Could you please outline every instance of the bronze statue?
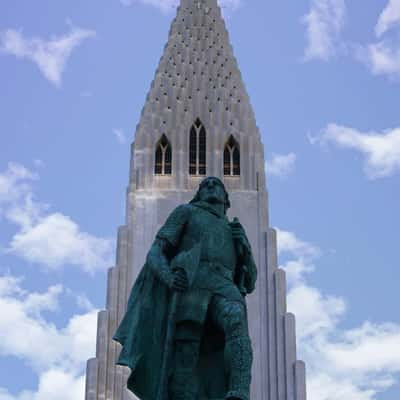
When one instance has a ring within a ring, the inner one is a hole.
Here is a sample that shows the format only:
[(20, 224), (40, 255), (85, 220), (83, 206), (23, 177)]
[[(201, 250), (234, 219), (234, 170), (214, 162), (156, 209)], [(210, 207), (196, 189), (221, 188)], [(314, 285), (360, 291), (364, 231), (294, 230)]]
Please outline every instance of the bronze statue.
[(214, 177), (208, 177), (202, 181), (195, 197), (190, 203), (179, 206), (170, 215), (164, 225), (159, 231), (147, 257), (146, 263), (134, 285), (129, 300), (126, 313), (114, 337), (123, 347), (117, 364), (128, 366), (132, 370), (128, 381), (128, 388), (142, 400), (249, 400), (251, 374), (252, 352), (248, 329), (245, 296), (254, 290), (257, 272), (250, 245), (244, 230), (237, 217), (230, 223), (225, 213), (230, 206), (229, 197), (221, 180)]

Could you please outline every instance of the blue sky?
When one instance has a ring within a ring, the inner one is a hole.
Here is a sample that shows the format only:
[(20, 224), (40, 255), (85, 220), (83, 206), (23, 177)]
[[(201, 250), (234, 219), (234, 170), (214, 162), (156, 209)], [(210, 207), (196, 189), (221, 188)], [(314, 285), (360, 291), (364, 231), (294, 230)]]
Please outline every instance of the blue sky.
[[(399, 400), (400, 392), (399, 236), (400, 158), (400, 0), (279, 0), (221, 0), (235, 53), (257, 117), (266, 152), (271, 224), (278, 229), (280, 264), (287, 270), (289, 309), (297, 314), (298, 353), (307, 363), (309, 400)], [(34, 1), (12, 0), (0, 4), (0, 310), (0, 400), (75, 400), (83, 397), (85, 360), (95, 353), (96, 311), (104, 307), (107, 268), (113, 265), (116, 230), (124, 221), (124, 196), (128, 179), (129, 147), (175, 11), (176, 0)]]

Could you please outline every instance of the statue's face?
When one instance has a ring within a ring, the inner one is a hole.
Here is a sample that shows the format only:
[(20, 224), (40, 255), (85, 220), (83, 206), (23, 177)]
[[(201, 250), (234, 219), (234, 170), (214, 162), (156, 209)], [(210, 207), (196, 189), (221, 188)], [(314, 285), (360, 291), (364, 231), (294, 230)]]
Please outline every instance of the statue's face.
[(211, 178), (207, 178), (202, 182), (199, 194), (200, 194), (200, 200), (210, 203), (225, 203), (225, 192), (224, 188), (219, 180), (215, 178), (209, 177)]

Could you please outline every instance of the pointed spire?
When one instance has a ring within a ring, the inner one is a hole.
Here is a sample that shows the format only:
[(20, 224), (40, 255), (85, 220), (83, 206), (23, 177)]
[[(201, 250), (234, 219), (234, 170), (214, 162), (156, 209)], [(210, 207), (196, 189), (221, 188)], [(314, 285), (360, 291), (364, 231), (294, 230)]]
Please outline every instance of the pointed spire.
[[(135, 135), (135, 148), (138, 152), (137, 163), (146, 163), (144, 149), (150, 154), (164, 133), (171, 142), (175, 156), (173, 161), (185, 166), (188, 158), (188, 138), (190, 130), (196, 118), (200, 118), (207, 132), (207, 140), (214, 145), (207, 153), (208, 174), (223, 175), (222, 160), (224, 145), (231, 134), (242, 148), (250, 149), (254, 145), (257, 153), (263, 158), (260, 133), (257, 127), (253, 111), (233, 51), (219, 5), (216, 0), (181, 0), (176, 16), (171, 25), (168, 40), (154, 77)], [(255, 174), (247, 168), (240, 177), (243, 188), (254, 187)], [(151, 177), (153, 169), (149, 165), (148, 170), (140, 172), (146, 182), (141, 187), (151, 186), (153, 181)], [(182, 181), (174, 183), (181, 187), (185, 178), (175, 178)], [(178, 161), (179, 153), (182, 158)], [(137, 176), (135, 172), (130, 176)]]
[(137, 133), (149, 131), (149, 123), (152, 131), (157, 130), (160, 134), (166, 129), (172, 130), (177, 129), (182, 120), (193, 119), (200, 116), (202, 120), (209, 120), (225, 129), (245, 131), (250, 135), (257, 130), (252, 109), (233, 51), (221, 12), (216, 0), (181, 0), (176, 17), (172, 23), (167, 44), (157, 70), (142, 116)]

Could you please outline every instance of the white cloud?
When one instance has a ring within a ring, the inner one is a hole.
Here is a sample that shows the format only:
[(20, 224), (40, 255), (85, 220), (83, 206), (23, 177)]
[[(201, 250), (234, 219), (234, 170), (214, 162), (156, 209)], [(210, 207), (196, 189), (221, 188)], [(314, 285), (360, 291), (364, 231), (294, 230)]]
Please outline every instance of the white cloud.
[[(400, 373), (400, 326), (393, 323), (374, 324), (367, 321), (360, 326), (352, 329), (341, 329), (340, 323), (345, 314), (347, 307), (345, 300), (339, 297), (325, 294), (316, 288), (309, 285), (306, 281), (307, 268), (299, 272), (297, 279), (292, 280), (290, 289), (288, 293), (288, 309), (296, 315), (297, 327), (298, 349), (307, 366), (307, 381), (308, 399), (313, 400), (377, 400), (377, 395), (389, 388), (399, 381)], [(278, 230), (278, 243), (279, 253), (290, 257), (292, 262), (306, 265), (313, 262), (320, 253), (316, 247), (298, 238), (293, 233)]]
[(218, 2), (220, 6), (223, 10), (229, 10), (234, 11), (238, 9), (239, 9), (242, 4), (242, 1), (240, 0), (218, 0)]
[(85, 314), (73, 316), (64, 328), (60, 329), (43, 318), (43, 311), (56, 311), (59, 306), (59, 298), (64, 290), (60, 284), (49, 287), (45, 293), (31, 292), (27, 291), (21, 287), (21, 279), (11, 276), (0, 276), (0, 307), (2, 314), (0, 321), (0, 354), (17, 357), (24, 360), (36, 371), (43, 371), (51, 367), (63, 368), (67, 370), (76, 368), (93, 354), (94, 350), (93, 338), (96, 326), (96, 312), (92, 310)]
[(314, 259), (320, 255), (320, 250), (313, 245), (298, 238), (294, 233), (277, 229), (276, 228), (277, 233), (278, 251), (280, 256), (295, 256), (295, 259), (292, 258), (286, 261), (281, 267), (285, 270), (289, 287), (292, 287), (301, 283), (306, 273), (312, 272), (314, 269)]
[(9, 163), (7, 169), (4, 173), (0, 173), (0, 207), (6, 203), (19, 200), (23, 196), (31, 190), (31, 181), (38, 178), (37, 174), (29, 170), (23, 166), (19, 164), (15, 163)]
[(400, 0), (389, 0), (386, 6), (382, 12), (375, 28), (375, 32), (378, 37), (382, 35), (389, 30), (395, 26), (400, 24)]
[(379, 17), (378, 21), (375, 27), (375, 33), (379, 41), (365, 45), (355, 46), (355, 56), (357, 60), (365, 64), (374, 75), (386, 75), (397, 80), (400, 76), (400, 43), (398, 33), (398, 29), (393, 29), (400, 26), (400, 0), (389, 0)]
[(48, 40), (36, 37), (30, 38), (24, 37), (22, 33), (14, 29), (8, 29), (0, 33), (0, 50), (5, 53), (13, 55), (18, 58), (27, 59), (35, 63), (45, 77), (56, 86), (60, 86), (62, 81), (62, 75), (65, 69), (67, 61), (74, 49), (87, 39), (96, 36), (94, 31), (75, 27), (71, 27), (70, 32), (64, 35), (57, 37), (53, 37)]
[(114, 128), (113, 131), (112, 131), (117, 140), (120, 144), (125, 144), (126, 142), (126, 137), (124, 133), (121, 129)]
[(100, 238), (83, 231), (76, 222), (69, 217), (59, 212), (49, 213), (49, 206), (35, 200), (32, 185), (32, 181), (37, 178), (37, 174), (18, 164), (10, 163), (6, 171), (0, 174), (0, 209), (8, 221), (18, 226), (19, 230), (15, 233), (8, 247), (8, 252), (21, 257), (30, 262), (37, 263), (52, 268), (59, 268), (67, 264), (78, 266), (88, 272), (92, 272), (109, 267), (112, 263), (113, 241), (109, 239)]
[(0, 388), (0, 400), (70, 400), (83, 399), (84, 395), (85, 379), (84, 375), (75, 376), (74, 374), (61, 370), (49, 370), (39, 376), (39, 381), (38, 390), (35, 392), (25, 390), (15, 396), (11, 394), (4, 388)]
[(385, 391), (399, 381), (400, 365), (400, 326), (393, 324), (373, 324), (366, 322), (360, 327), (346, 331), (340, 330), (336, 323), (328, 330), (316, 334), (302, 341), (300, 345), (305, 351), (305, 357), (307, 357), (309, 374), (308, 385), (311, 398), (327, 400), (337, 400), (345, 398), (368, 400), (376, 400), (379, 393)]
[(326, 61), (336, 54), (337, 48), (339, 44), (340, 34), (344, 26), (347, 14), (346, 5), (344, 0), (311, 0), (311, 8), (308, 14), (303, 17), (303, 21), (307, 28), (307, 38), (308, 42), (304, 56), (305, 60), (320, 59)]
[(366, 65), (373, 75), (386, 75), (397, 80), (400, 76), (400, 43), (398, 34), (395, 32), (391, 36), (388, 32), (400, 25), (400, 0), (389, 0), (379, 17), (378, 21), (375, 27), (375, 34), (380, 40), (373, 43), (365, 44), (352, 44), (341, 41), (341, 34), (344, 28), (347, 16), (347, 9), (345, 0), (311, 0), (311, 8), (308, 14), (303, 17), (303, 22), (306, 26), (307, 32), (306, 34), (308, 43), (304, 53), (304, 60), (307, 61), (314, 59), (319, 59), (328, 61), (340, 51), (342, 52), (350, 50), (356, 60)]
[(367, 65), (373, 74), (378, 75), (387, 75), (395, 77), (400, 76), (400, 53), (399, 42), (395, 40), (386, 39), (369, 45), (364, 48), (360, 48), (358, 52), (358, 58)]
[(360, 152), (364, 157), (364, 169), (366, 174), (369, 179), (375, 179), (390, 176), (394, 174), (400, 170), (400, 128), (389, 129), (383, 132), (372, 132), (364, 133), (352, 128), (342, 126), (330, 123), (323, 131), (320, 141), (322, 143), (333, 143), (343, 148), (353, 149)]
[(86, 311), (91, 311), (95, 309), (94, 305), (92, 303), (87, 296), (83, 293), (76, 293), (69, 289), (68, 290), (67, 288), (66, 293), (74, 299), (78, 308), (81, 310)]
[(291, 152), (285, 155), (279, 154), (274, 154), (271, 160), (267, 160), (265, 164), (266, 173), (270, 176), (285, 176), (289, 174), (294, 170), (296, 159), (296, 154)]
[(279, 255), (286, 252), (296, 256), (297, 257), (306, 258), (304, 257), (313, 258), (320, 255), (320, 251), (317, 247), (310, 243), (304, 241), (297, 237), (294, 233), (287, 231), (276, 229), (277, 233), (278, 247)]
[(51, 268), (59, 268), (66, 264), (70, 264), (80, 266), (88, 272), (92, 272), (97, 269), (105, 269), (111, 265), (112, 242), (108, 239), (98, 238), (80, 230), (80, 228), (71, 218), (59, 213), (54, 213), (44, 217), (40, 217), (34, 225), (27, 228), (22, 228), (21, 231), (15, 234), (10, 244), (9, 251), (31, 262), (45, 265)]
[(0, 307), (2, 314), (0, 321), (0, 354), (18, 358), (29, 365), (38, 377), (39, 382), (37, 391), (23, 391), (15, 396), (10, 394), (5, 388), (0, 388), (0, 400), (47, 400), (51, 399), (68, 400), (82, 399), (84, 395), (84, 369), (86, 360), (94, 355), (95, 349), (96, 326), (97, 312), (93, 310), (85, 314), (72, 316), (65, 327), (59, 329), (44, 318), (42, 311), (55, 311), (59, 305), (59, 297), (63, 290), (60, 284), (50, 287), (45, 293), (29, 292), (21, 287), (22, 279), (9, 275), (0, 277)]
[[(121, 4), (126, 6), (130, 6), (136, 3), (140, 2), (140, 3), (156, 7), (165, 13), (175, 9), (179, 4), (179, 0), (120, 0)], [(222, 9), (227, 10), (233, 11), (239, 8), (241, 4), (241, 0), (218, 0), (219, 5)]]
[(298, 339), (303, 340), (313, 335), (320, 334), (322, 332), (330, 332), (335, 326), (338, 320), (343, 314), (346, 309), (346, 302), (341, 298), (333, 296), (324, 296), (318, 289), (311, 287), (304, 283), (296, 285), (288, 292), (288, 308), (296, 315)]

